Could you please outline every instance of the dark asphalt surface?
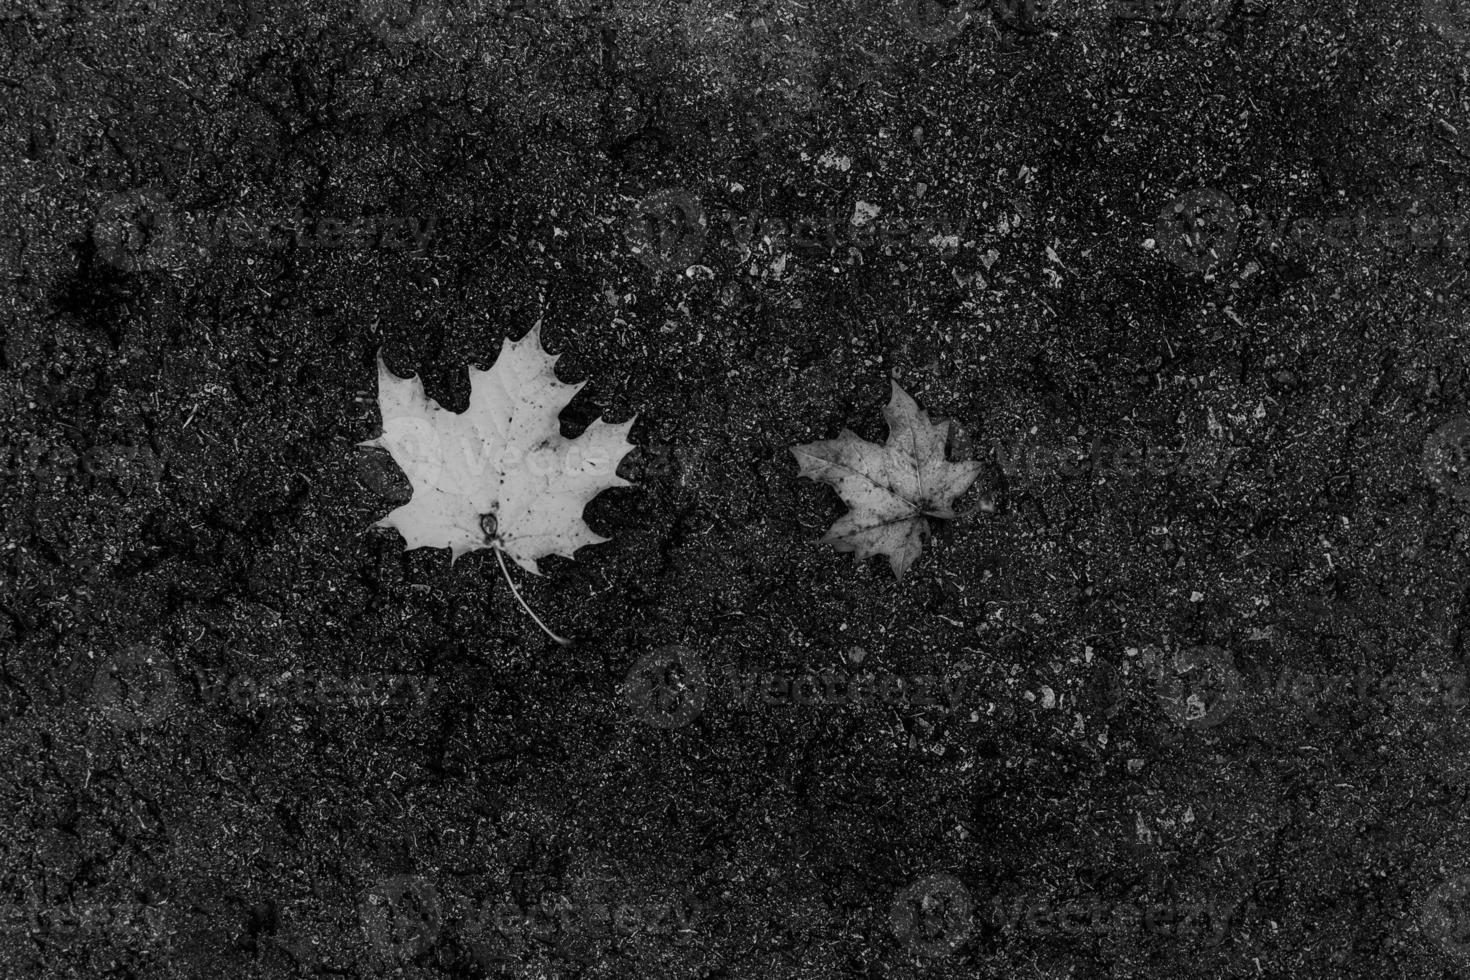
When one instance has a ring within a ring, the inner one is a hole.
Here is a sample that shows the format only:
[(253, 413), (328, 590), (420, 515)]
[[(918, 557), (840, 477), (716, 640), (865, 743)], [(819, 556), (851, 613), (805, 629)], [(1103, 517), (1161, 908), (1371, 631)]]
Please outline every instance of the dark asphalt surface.
[[(475, 977), (1450, 977), (1470, 974), (1470, 744), (1464, 688), (1470, 506), (1466, 270), (1470, 249), (1470, 18), (1451, 2), (1292, 3), (966, 5), (934, 19), (909, 2), (584, 1), (292, 5), (279, 0), (8, 0), (0, 10), (0, 877), (0, 977)], [(612, 540), (516, 577), (526, 599), (571, 646), (549, 641), (515, 604), (489, 551), (450, 560), (371, 526), (411, 492), (388, 456), (355, 448), (378, 434), (375, 355), (456, 412), (468, 405), (468, 374), (539, 319), (563, 380), (589, 382), (562, 416), (564, 434), (637, 416), (620, 487), (593, 500), (585, 520)], [(879, 443), (891, 379), (953, 427), (949, 457), (988, 464), (904, 579), (817, 543), (845, 508), (830, 487), (799, 479), (789, 448), (850, 430)]]

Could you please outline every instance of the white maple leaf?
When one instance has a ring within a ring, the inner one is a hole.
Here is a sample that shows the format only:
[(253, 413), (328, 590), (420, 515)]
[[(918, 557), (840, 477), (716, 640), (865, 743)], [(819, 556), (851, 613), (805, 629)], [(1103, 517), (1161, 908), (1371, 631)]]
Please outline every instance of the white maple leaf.
[(571, 558), (580, 547), (609, 540), (593, 532), (582, 520), (585, 505), (604, 489), (632, 485), (616, 475), (617, 464), (634, 447), (625, 439), (635, 420), (613, 425), (595, 419), (582, 435), (572, 440), (560, 435), (558, 415), (586, 382), (566, 385), (556, 379), (554, 367), (559, 357), (547, 354), (540, 344), (539, 321), (521, 341), (504, 340), (500, 353), (490, 370), (469, 369), (471, 396), (465, 413), (448, 412), (426, 396), (419, 377), (397, 378), (378, 356), (379, 404), (384, 434), (358, 445), (386, 449), (412, 483), (412, 498), (376, 524), (400, 531), (407, 548), (450, 548), (452, 562), (469, 552), (488, 548), (509, 556), (529, 572), (540, 574), (536, 559), (554, 554)]

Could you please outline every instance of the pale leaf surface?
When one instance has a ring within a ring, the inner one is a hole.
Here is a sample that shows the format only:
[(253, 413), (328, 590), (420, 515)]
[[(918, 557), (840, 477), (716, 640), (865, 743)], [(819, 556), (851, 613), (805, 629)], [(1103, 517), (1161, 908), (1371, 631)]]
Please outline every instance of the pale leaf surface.
[(625, 439), (634, 420), (612, 426), (597, 419), (575, 440), (560, 436), (558, 415), (583, 385), (558, 382), (553, 369), (558, 359), (542, 350), (538, 326), (519, 341), (507, 340), (490, 370), (469, 369), (471, 392), (469, 406), (463, 414), (447, 411), (426, 396), (419, 378), (398, 378), (378, 358), (379, 402), (384, 434), (359, 445), (386, 449), (409, 478), (414, 496), (377, 523), (400, 531), (408, 548), (450, 548), (452, 561), (468, 552), (497, 546), (526, 570), (539, 574), (537, 559), (553, 554), (571, 558), (580, 547), (605, 541), (581, 520), (586, 503), (606, 488), (630, 485), (615, 473), (619, 462), (632, 447)]
[(935, 424), (895, 382), (884, 413), (890, 432), (885, 446), (868, 442), (845, 428), (837, 437), (791, 448), (800, 466), (799, 475), (831, 484), (851, 510), (834, 524), (822, 540), (842, 551), (853, 551), (858, 560), (885, 554), (899, 580), (920, 554), (929, 529), (927, 518), (953, 519), (952, 503), (976, 480), (982, 465), (977, 461), (957, 463), (946, 461), (945, 452), (949, 423)]

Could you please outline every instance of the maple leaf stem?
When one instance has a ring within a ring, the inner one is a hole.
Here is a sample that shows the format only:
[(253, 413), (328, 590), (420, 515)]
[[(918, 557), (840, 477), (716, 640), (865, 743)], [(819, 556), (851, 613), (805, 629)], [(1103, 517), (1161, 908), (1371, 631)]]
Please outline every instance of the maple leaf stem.
[(523, 599), (510, 576), (500, 547), (497, 545), (493, 548), (505, 579), (517, 601), (525, 611), (548, 636), (560, 645), (569, 645), (570, 640), (559, 636), (549, 629)]

